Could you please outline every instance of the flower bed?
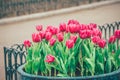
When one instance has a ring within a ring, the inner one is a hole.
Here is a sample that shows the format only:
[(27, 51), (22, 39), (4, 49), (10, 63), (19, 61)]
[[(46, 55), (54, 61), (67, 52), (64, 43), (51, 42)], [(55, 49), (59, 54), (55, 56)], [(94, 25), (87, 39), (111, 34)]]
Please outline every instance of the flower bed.
[(61, 23), (59, 26), (59, 28), (57, 28), (53, 26), (47, 26), (46, 30), (44, 30), (42, 29), (42, 25), (38, 25), (36, 26), (37, 32), (33, 33), (32, 36), (32, 42), (28, 41), (30, 40), (26, 40), (25, 39), (24, 44), (27, 50), (26, 63), (24, 69), (25, 72), (31, 74), (44, 76), (65, 77), (87, 76), (91, 76), (109, 73), (119, 69), (120, 65), (120, 57), (119, 59), (120, 51), (120, 46), (117, 47), (117, 42), (120, 37), (120, 30), (116, 30), (112, 36), (110, 37), (108, 41), (107, 41), (102, 38), (102, 34), (100, 30), (98, 29), (96, 24), (92, 23), (88, 24), (80, 24), (78, 21), (74, 20), (69, 20), (67, 24), (65, 23)]

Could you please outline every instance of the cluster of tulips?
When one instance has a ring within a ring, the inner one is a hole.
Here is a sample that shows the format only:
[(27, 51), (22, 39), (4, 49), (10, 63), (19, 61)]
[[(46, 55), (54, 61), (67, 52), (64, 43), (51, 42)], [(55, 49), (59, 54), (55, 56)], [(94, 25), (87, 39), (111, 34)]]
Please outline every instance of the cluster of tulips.
[(74, 76), (90, 76), (111, 72), (119, 68), (120, 64), (120, 46), (116, 47), (118, 39), (119, 41), (120, 35), (120, 30), (117, 30), (113, 33), (115, 34), (111, 36), (108, 41), (102, 38), (102, 32), (98, 29), (96, 24), (94, 23), (86, 24), (82, 24), (80, 23), (76, 20), (69, 20), (68, 23), (62, 23), (57, 27), (51, 26), (47, 26), (46, 30), (43, 30), (43, 25), (37, 25), (36, 28), (36, 32), (32, 34), (32, 42), (28, 40), (25, 40), (24, 42), (24, 46), (25, 46), (27, 50), (27, 54), (25, 67), (25, 71), (28, 73), (37, 75), (48, 76), (59, 76), (64, 77), (69, 76), (73, 77)]

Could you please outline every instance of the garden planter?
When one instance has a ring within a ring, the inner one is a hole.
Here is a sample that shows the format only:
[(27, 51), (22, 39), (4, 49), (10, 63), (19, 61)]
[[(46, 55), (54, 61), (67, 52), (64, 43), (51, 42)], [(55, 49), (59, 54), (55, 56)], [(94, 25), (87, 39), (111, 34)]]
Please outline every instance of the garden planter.
[(37, 75), (29, 74), (25, 72), (24, 72), (23, 68), (24, 69), (25, 64), (21, 66), (20, 66), (17, 71), (18, 71), (18, 80), (120, 80), (120, 69), (117, 70), (110, 73), (103, 74), (99, 75), (91, 76), (75, 77), (55, 77), (43, 76)]
[(61, 23), (58, 28), (57, 28), (53, 26), (48, 26), (44, 31), (42, 25), (37, 25), (36, 28), (37, 32), (33, 33), (32, 36), (32, 43), (29, 39), (24, 41), (24, 45), (26, 49), (26, 64), (18, 68), (18, 75), (19, 73), (18, 79), (23, 80), (120, 80), (120, 53), (120, 48), (119, 44), (117, 47), (117, 44), (120, 38), (120, 30), (116, 30), (113, 35), (110, 36), (109, 40), (104, 39), (102, 36), (102, 32), (97, 28), (97, 24), (92, 23), (88, 24), (80, 24), (78, 21), (74, 20), (69, 20), (67, 24), (65, 23)]

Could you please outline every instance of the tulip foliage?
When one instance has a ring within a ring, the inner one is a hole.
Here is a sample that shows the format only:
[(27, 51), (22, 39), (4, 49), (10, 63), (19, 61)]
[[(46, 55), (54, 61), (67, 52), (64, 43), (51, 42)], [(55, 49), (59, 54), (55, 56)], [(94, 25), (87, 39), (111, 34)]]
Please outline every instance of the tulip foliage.
[(108, 41), (102, 38), (102, 34), (100, 30), (98, 29), (96, 24), (92, 23), (88, 24), (82, 24), (75, 20), (69, 20), (68, 23), (61, 23), (58, 28), (53, 26), (47, 26), (46, 30), (43, 30), (42, 25), (37, 25), (36, 27), (37, 31), (36, 32), (32, 34), (32, 42), (28, 41), (30, 40), (26, 40), (25, 39), (24, 44), (27, 50), (27, 55), (26, 59), (25, 72), (32, 74), (46, 76), (59, 76), (63, 77), (72, 76), (70, 77), (79, 76), (90, 76), (102, 74), (111, 72), (118, 69), (120, 66), (120, 46), (116, 46), (118, 41), (120, 37), (120, 30), (116, 30), (114, 34), (110, 37)]

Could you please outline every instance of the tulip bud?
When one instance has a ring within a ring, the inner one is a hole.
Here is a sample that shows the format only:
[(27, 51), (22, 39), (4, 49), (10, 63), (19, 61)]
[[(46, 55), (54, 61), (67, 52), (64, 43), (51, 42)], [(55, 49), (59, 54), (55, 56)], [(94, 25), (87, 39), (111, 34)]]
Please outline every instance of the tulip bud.
[(52, 36), (52, 33), (50, 32), (46, 32), (45, 37), (45, 38), (48, 42), (51, 38)]
[(63, 33), (58, 33), (57, 36), (59, 42), (62, 42), (64, 38)]
[(85, 24), (80, 24), (79, 27), (80, 25), (80, 30), (86, 30), (87, 29), (87, 25)]
[(98, 44), (98, 42), (100, 39), (100, 37), (98, 36), (94, 36), (92, 37), (92, 41), (94, 44)]
[(44, 37), (45, 39), (45, 31), (40, 31), (39, 34), (43, 40)]
[(102, 32), (101, 31), (97, 29), (93, 29), (92, 32), (92, 36), (97, 36), (101, 37), (102, 36)]
[(45, 32), (51, 32), (51, 28), (54, 27), (50, 25), (48, 26), (47, 27)]
[(106, 44), (106, 41), (102, 39), (98, 41), (98, 43), (99, 47), (104, 48)]
[(24, 46), (27, 47), (31, 47), (31, 42), (29, 40), (25, 40), (24, 42)]
[(70, 36), (70, 39), (74, 41), (74, 43), (76, 43), (77, 37), (78, 36)]
[(109, 38), (109, 43), (114, 43), (116, 39), (116, 37), (114, 35)]
[(56, 41), (56, 39), (52, 38), (49, 40), (51, 46), (53, 46)]
[(65, 23), (61, 23), (59, 26), (60, 31), (62, 32), (66, 31), (66, 24)]
[(80, 30), (79, 35), (81, 39), (86, 39), (87, 37), (86, 30)]
[(90, 30), (86, 30), (87, 39), (88, 38), (90, 38), (92, 33), (92, 31)]
[(67, 40), (66, 43), (66, 45), (69, 49), (73, 47), (74, 45), (74, 41), (70, 39), (71, 40)]
[(76, 20), (69, 20), (68, 22), (68, 26), (70, 24), (78, 24), (80, 23)]
[(91, 29), (97, 28), (97, 24), (93, 23), (91, 23), (88, 25), (89, 29), (90, 29), (93, 30)]
[(66, 26), (66, 33), (70, 32), (69, 31), (69, 26)]
[(76, 24), (69, 24), (68, 26), (69, 30), (71, 33), (75, 33), (79, 31), (77, 30), (78, 28)]
[(33, 42), (40, 42), (41, 40), (41, 36), (39, 35), (40, 34), (34, 33), (33, 32), (32, 37)]
[(37, 31), (41, 31), (43, 26), (41, 25), (37, 25), (36, 28)]
[(52, 27), (51, 26), (50, 31), (52, 34), (53, 35), (57, 34), (57, 28), (56, 27)]
[(45, 62), (50, 63), (54, 62), (55, 59), (54, 56), (53, 56), (50, 54), (46, 56), (46, 58)]
[(120, 30), (116, 30), (114, 33), (114, 35), (117, 37), (115, 38), (119, 38), (120, 40)]

